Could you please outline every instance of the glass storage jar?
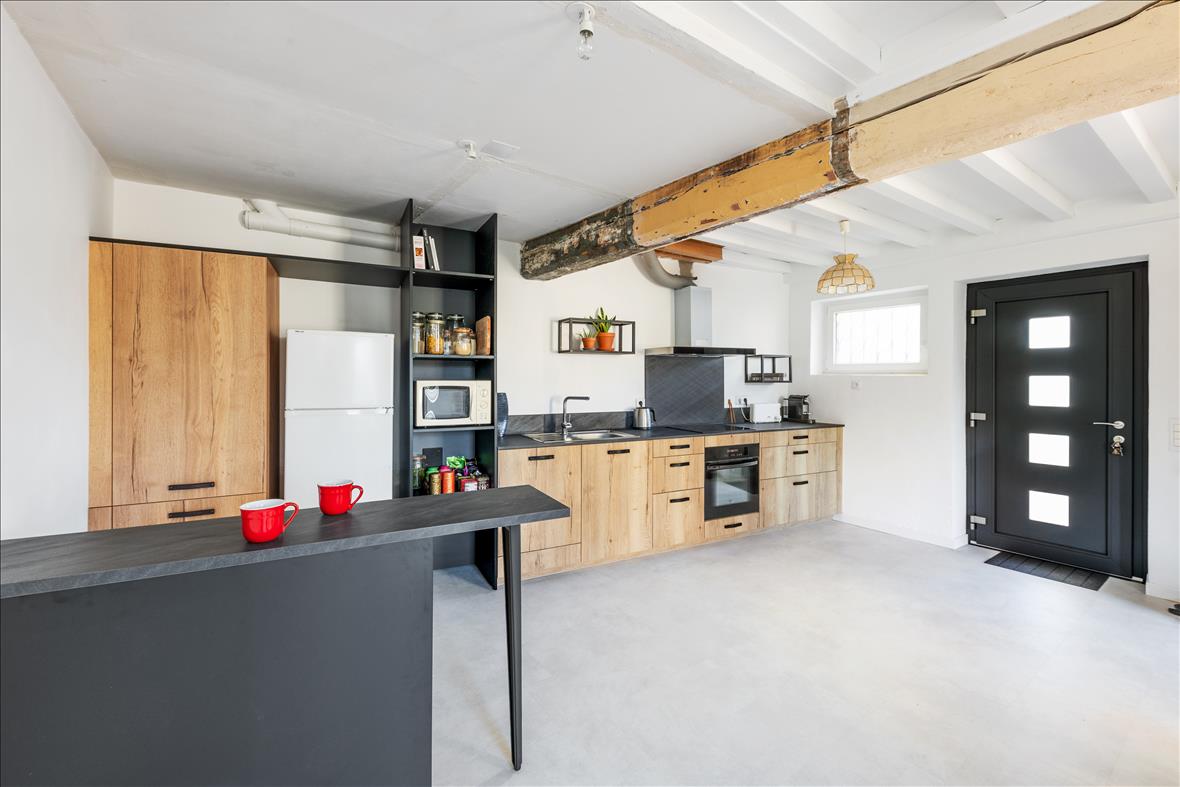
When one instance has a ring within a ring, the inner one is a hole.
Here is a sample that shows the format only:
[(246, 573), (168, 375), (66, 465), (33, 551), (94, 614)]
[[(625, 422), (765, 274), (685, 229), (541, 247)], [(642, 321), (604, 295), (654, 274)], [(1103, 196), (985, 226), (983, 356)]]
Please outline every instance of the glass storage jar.
[(453, 353), (457, 356), (470, 356), (474, 354), (475, 343), (473, 330), (471, 328), (455, 328), (452, 334), (452, 345)]
[(411, 334), (412, 348), (411, 352), (414, 354), (425, 354), (425, 315), (421, 312), (416, 311), (411, 314), (412, 320), (412, 329)]
[(454, 353), (453, 344), (456, 331), (464, 326), (465, 318), (462, 314), (447, 314), (444, 335), (444, 353), (449, 355)]
[(434, 312), (426, 315), (425, 328), (425, 350), (428, 355), (444, 355), (444, 321), (441, 313)]

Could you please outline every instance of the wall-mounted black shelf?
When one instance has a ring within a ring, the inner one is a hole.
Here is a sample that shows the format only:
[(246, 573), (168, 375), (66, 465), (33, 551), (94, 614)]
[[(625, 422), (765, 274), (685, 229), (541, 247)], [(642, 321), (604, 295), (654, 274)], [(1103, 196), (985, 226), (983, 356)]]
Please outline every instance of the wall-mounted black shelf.
[[(756, 354), (745, 356), (745, 382), (750, 383), (764, 383), (768, 384), (781, 383), (787, 383), (792, 381), (792, 364), (790, 355), (778, 355)], [(751, 361), (756, 361), (756, 368), (751, 368)], [(780, 367), (780, 363), (785, 364), (785, 371)]]
[(468, 432), (479, 432), (491, 430), (495, 430), (495, 425), (478, 425), (476, 426), (429, 427), (416, 427), (412, 430), (417, 433), (445, 433)]
[(494, 275), (442, 270), (429, 270), (415, 269), (412, 273), (412, 282), (414, 287), (444, 288), (448, 289), (477, 290), (487, 286), (494, 280)]
[(494, 360), (495, 355), (475, 355), (465, 356), (450, 354), (452, 355), (414, 354), (412, 358), (414, 362), (423, 361), (456, 361), (460, 362), (471, 361), (485, 361)]
[(558, 353), (568, 354), (631, 355), (635, 354), (635, 321), (615, 320), (611, 322), (616, 337), (612, 350), (599, 350), (596, 345), (594, 350), (584, 350), (579, 337), (575, 335), (575, 327), (592, 326), (597, 322), (588, 318), (564, 318), (558, 321)]

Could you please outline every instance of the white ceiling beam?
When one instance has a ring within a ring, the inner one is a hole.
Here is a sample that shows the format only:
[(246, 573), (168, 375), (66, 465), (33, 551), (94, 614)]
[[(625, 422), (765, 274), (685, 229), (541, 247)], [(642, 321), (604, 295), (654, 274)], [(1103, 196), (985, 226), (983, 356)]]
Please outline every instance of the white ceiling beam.
[(1173, 199), (1177, 197), (1176, 181), (1158, 149), (1148, 136), (1142, 122), (1133, 110), (1126, 110), (1089, 121), (1090, 126), (1149, 202), (1159, 202)]
[(863, 224), (887, 239), (911, 247), (926, 246), (932, 241), (926, 232), (890, 218), (854, 205), (842, 197), (826, 196), (813, 201), (793, 206), (794, 210), (836, 221), (846, 219), (852, 222), (854, 229), (856, 224)]
[(972, 156), (961, 160), (972, 170), (1050, 220), (1060, 220), (1073, 216), (1074, 206), (1070, 199), (1006, 150), (999, 149)]
[(936, 219), (973, 234), (984, 234), (992, 232), (995, 226), (994, 219), (922, 184), (909, 175), (900, 175), (868, 186), (870, 190), (898, 203)]
[(776, 2), (735, 2), (736, 6), (757, 19), (780, 35), (792, 41), (814, 58), (854, 84), (862, 81), (878, 73), (881, 67), (881, 53), (879, 44), (852, 26), (826, 3), (809, 0), (780, 0)]
[(1039, 4), (1042, 0), (993, 0), (993, 5), (995, 5), (1005, 18), (1013, 16), (1031, 7)]
[(829, 267), (832, 263), (831, 257), (820, 252), (792, 247), (788, 241), (782, 241), (731, 225), (726, 227), (696, 236), (697, 238), (720, 244), (727, 249), (732, 249), (763, 258), (814, 266)]
[(665, 0), (635, 0), (632, 4), (664, 23), (682, 32), (731, 61), (748, 70), (812, 108), (827, 115), (833, 112), (834, 97), (828, 95), (799, 79), (790, 72), (752, 49), (739, 40), (692, 13), (684, 4)]
[[(834, 254), (841, 253), (844, 243), (835, 226), (829, 232), (794, 220), (781, 213), (770, 213), (754, 217), (742, 223), (788, 236), (802, 245), (815, 248)], [(855, 239), (856, 251), (863, 255), (874, 255), (882, 253), (883, 249), (878, 245)]]

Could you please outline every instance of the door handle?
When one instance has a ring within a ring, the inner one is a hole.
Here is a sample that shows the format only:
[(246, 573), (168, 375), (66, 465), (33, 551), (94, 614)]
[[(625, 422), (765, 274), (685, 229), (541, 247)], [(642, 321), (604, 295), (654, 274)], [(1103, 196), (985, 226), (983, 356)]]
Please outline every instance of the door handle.
[(1109, 426), (1114, 428), (1120, 430), (1124, 429), (1126, 425), (1124, 421), (1120, 420), (1116, 420), (1112, 422), (1092, 422), (1092, 425), (1100, 425)]
[(167, 488), (170, 491), (177, 491), (194, 489), (211, 488), (215, 487), (215, 482), (211, 481), (205, 482), (185, 483), (169, 484)]
[(552, 454), (548, 455), (541, 455), (528, 457), (528, 461), (544, 461), (551, 460), (555, 459), (555, 455)]
[(168, 519), (173, 519), (190, 517), (211, 515), (215, 513), (215, 508), (208, 508), (191, 511), (171, 512), (167, 514)]
[(671, 468), (686, 467), (691, 465), (691, 462), (679, 462), (677, 463), (670, 463), (668, 466)]
[(612, 450), (608, 450), (606, 454), (610, 455), (630, 454), (630, 449), (616, 449)]
[(723, 529), (733, 529), (741, 527), (743, 524), (741, 521), (736, 523), (732, 523), (723, 525)]
[(669, 499), (669, 503), (680, 503), (687, 502), (692, 498), (688, 497), (684, 497), (680, 498)]

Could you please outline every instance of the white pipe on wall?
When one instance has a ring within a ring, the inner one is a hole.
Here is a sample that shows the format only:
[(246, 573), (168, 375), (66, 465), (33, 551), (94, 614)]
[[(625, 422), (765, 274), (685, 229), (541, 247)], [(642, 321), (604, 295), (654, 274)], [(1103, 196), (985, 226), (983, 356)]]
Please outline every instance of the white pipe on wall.
[(400, 235), (368, 231), (290, 218), (274, 201), (255, 199), (242, 200), (248, 208), (239, 214), (240, 223), (245, 229), (267, 231), (352, 245), (358, 245), (400, 251)]

